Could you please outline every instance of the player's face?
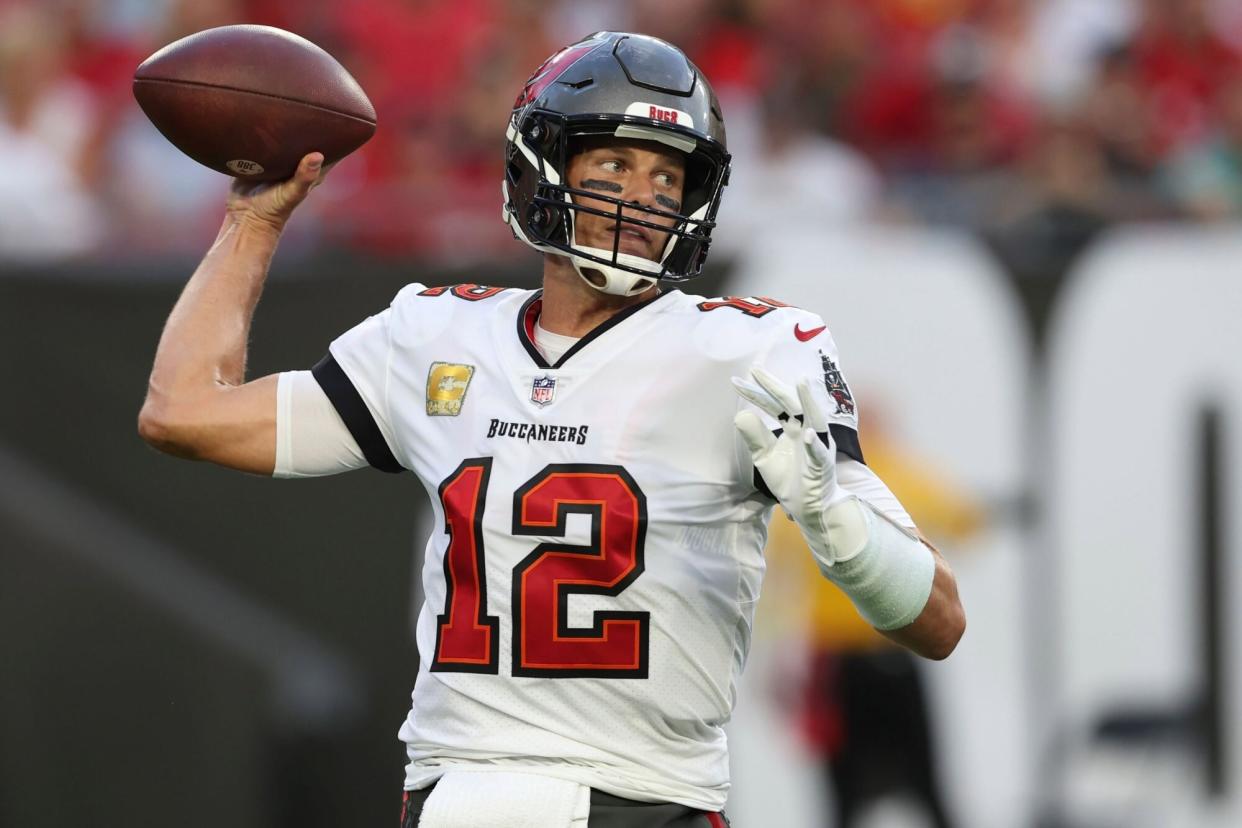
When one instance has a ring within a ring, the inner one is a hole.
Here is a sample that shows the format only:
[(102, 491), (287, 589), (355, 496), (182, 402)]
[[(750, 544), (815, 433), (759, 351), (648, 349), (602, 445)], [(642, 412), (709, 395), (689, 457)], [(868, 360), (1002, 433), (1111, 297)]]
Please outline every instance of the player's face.
[[(605, 143), (587, 144), (568, 164), (567, 177), (570, 187), (602, 193), (620, 200), (670, 212), (680, 212), (685, 178), (685, 159), (680, 152), (651, 141), (610, 139)], [(652, 228), (621, 224), (618, 251), (654, 261), (660, 260), (670, 235)], [(611, 251), (619, 224), (613, 217), (588, 214), (578, 211), (574, 218), (577, 244)], [(671, 227), (675, 219), (623, 208), (623, 216)], [(583, 196), (574, 196), (577, 203), (616, 214), (616, 205)]]

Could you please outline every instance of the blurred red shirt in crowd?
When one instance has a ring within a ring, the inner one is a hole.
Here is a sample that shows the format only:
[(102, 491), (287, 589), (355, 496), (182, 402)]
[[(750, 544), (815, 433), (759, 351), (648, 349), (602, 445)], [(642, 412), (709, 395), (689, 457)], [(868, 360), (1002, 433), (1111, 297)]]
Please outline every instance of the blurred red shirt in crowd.
[(1145, 0), (1144, 17), (1133, 42), (1133, 55), (1149, 106), (1153, 112), (1152, 122), (1159, 151), (1162, 155), (1172, 154), (1203, 138), (1210, 126), (1212, 106), (1222, 87), (1242, 70), (1239, 54), (1215, 29), (1204, 0)]

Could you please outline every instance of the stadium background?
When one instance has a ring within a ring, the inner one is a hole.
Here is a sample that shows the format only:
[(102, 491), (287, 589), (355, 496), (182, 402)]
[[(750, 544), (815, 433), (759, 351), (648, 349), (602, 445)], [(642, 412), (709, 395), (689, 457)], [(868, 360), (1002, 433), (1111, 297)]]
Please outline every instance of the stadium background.
[[(334, 335), (381, 307), (407, 281), (534, 285), (539, 262), (519, 252), (499, 221), (499, 146), (509, 105), (524, 76), (556, 47), (600, 27), (645, 31), (679, 43), (712, 79), (723, 102), (735, 164), (709, 273), (695, 292), (770, 295), (822, 311), (832, 327), (873, 440), (959, 504), (938, 538), (959, 574), (970, 629), (949, 662), (919, 665), (929, 696), (935, 770), (953, 823), (968, 826), (1218, 826), (1242, 824), (1242, 538), (1241, 341), (1242, 3), (1226, 0), (726, 0), (531, 2), (491, 0), (0, 0), (0, 519), (0, 825), (27, 828), (81, 824), (283, 826), (393, 824), (404, 757), (395, 736), (415, 673), (412, 576), (426, 531), (420, 487), (373, 473), (283, 484), (169, 460), (141, 444), (134, 423), (162, 320), (217, 227), (226, 181), (178, 155), (141, 117), (128, 90), (133, 66), (161, 45), (201, 28), (237, 22), (273, 23), (311, 38), (340, 58), (373, 97), (382, 126), (372, 142), (336, 169), (291, 225), (254, 327), (252, 373), (312, 365)], [(829, 826), (829, 801), (800, 691), (820, 621), (789, 556), (776, 553), (735, 728), (736, 791), (729, 810), (740, 828)], [(878, 799), (865, 825), (930, 825), (899, 791)]]

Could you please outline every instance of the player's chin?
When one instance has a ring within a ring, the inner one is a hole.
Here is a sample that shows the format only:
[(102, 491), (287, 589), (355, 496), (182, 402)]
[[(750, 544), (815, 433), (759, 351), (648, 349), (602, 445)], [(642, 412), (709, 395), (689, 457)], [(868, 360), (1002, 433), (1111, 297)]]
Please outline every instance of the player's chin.
[[(667, 243), (668, 234), (650, 231), (645, 235), (622, 232), (618, 248), (619, 252), (625, 253), (655, 262), (659, 262), (662, 251)], [(609, 248), (613, 240), (609, 238)]]
[(633, 237), (627, 238), (623, 237), (618, 247), (618, 252), (634, 256), (651, 261), (656, 262), (655, 245), (647, 240), (634, 238)]
[(615, 248), (619, 254), (624, 254), (654, 261), (656, 257), (654, 251), (655, 245), (648, 239), (635, 235), (622, 232), (619, 239), (612, 229), (590, 236), (588, 240), (578, 242), (609, 253)]

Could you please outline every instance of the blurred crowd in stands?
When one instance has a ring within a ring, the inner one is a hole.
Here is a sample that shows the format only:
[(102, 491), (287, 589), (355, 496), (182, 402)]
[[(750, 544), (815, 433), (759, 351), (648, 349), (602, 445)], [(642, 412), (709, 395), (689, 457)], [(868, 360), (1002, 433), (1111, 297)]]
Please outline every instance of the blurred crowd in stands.
[(200, 253), (218, 226), (227, 179), (184, 158), (153, 129), (135, 105), (129, 88), (133, 70), (152, 51), (195, 30), (238, 22), (268, 23), (298, 32), (331, 51), (355, 75), (374, 101), (381, 126), (373, 140), (334, 171), (291, 228), (291, 246), (463, 262), (513, 254), (508, 232), (499, 220), (502, 137), (513, 99), (528, 73), (557, 47), (599, 28), (619, 28), (655, 34), (682, 46), (711, 79), (723, 103), (736, 172), (724, 202), (717, 248), (737, 250), (764, 226), (807, 228), (862, 221), (931, 223), (970, 229), (1020, 259), (1023, 250), (1072, 251), (1101, 228), (1120, 221), (1159, 219), (1219, 220), (1242, 215), (1242, 0), (174, 0), (0, 0), (0, 258), (30, 261)]

